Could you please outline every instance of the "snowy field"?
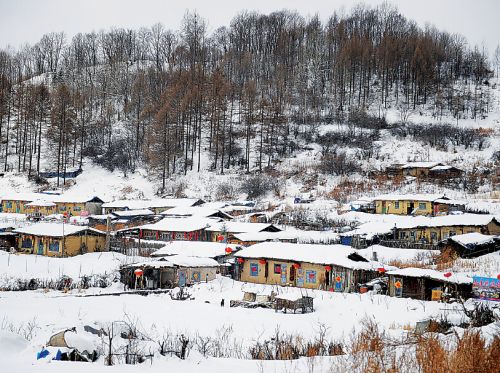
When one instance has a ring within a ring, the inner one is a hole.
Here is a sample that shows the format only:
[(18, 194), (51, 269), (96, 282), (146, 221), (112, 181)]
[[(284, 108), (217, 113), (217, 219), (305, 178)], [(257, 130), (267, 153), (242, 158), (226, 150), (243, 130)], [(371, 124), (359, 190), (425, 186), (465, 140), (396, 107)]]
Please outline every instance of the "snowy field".
[[(164, 333), (181, 334), (193, 338), (197, 335), (214, 337), (228, 330), (229, 345), (240, 345), (244, 354), (254, 342), (271, 338), (277, 329), (285, 333), (298, 334), (307, 339), (314, 339), (322, 325), (327, 327), (328, 338), (338, 341), (347, 339), (365, 318), (373, 318), (378, 324), (396, 336), (400, 335), (417, 322), (427, 317), (443, 313), (458, 322), (462, 316), (455, 307), (434, 302), (425, 302), (368, 294), (340, 294), (321, 291), (307, 291), (314, 299), (315, 312), (306, 314), (286, 314), (267, 309), (229, 308), (229, 299), (242, 300), (244, 289), (256, 289), (269, 292), (270, 286), (245, 284), (225, 278), (219, 278), (210, 283), (197, 285), (190, 289), (195, 300), (180, 301), (172, 300), (168, 294), (158, 294), (146, 296), (128, 294), (117, 296), (101, 294), (118, 292), (123, 289), (118, 284), (106, 289), (83, 291), (75, 290), (68, 293), (48, 291), (3, 292), (0, 296), (0, 317), (3, 329), (10, 325), (18, 326), (31, 322), (36, 325), (31, 341), (22, 341), (18, 338), (19, 348), (1, 358), (6, 363), (31, 371), (39, 371), (48, 362), (36, 360), (36, 354), (47, 342), (51, 335), (65, 328), (81, 328), (85, 325), (106, 325), (114, 321), (130, 319), (140, 320), (138, 326), (146, 335), (153, 336)], [(151, 367), (146, 363), (148, 370), (156, 371), (165, 366), (177, 370), (193, 371), (201, 365), (204, 371), (210, 372), (218, 367), (222, 371), (228, 371), (234, 366), (250, 372), (258, 371), (258, 363), (254, 361), (227, 359), (205, 359), (195, 352), (184, 363), (175, 358), (155, 358)], [(288, 365), (298, 372), (301, 361), (286, 362), (266, 362), (266, 371), (281, 370)], [(88, 363), (70, 364), (52, 361), (46, 369), (52, 371), (56, 367), (60, 369), (85, 369)], [(286, 293), (301, 294), (300, 290), (290, 288), (279, 290)], [(324, 371), (329, 371), (329, 358), (320, 358), (325, 362)], [(225, 308), (220, 306), (221, 299), (225, 299)], [(0, 340), (5, 340), (7, 335), (5, 330)], [(97, 361), (93, 366), (103, 365), (102, 361)], [(126, 367), (132, 371), (135, 367)]]
[[(84, 371), (92, 364), (93, 371), (145, 371), (158, 372), (163, 370), (193, 372), (222, 372), (238, 370), (244, 372), (335, 372), (331, 365), (346, 357), (324, 357), (306, 358), (290, 361), (258, 361), (250, 359), (249, 350), (255, 343), (270, 339), (278, 332), (298, 336), (308, 341), (314, 340), (323, 329), (327, 339), (336, 342), (346, 342), (360, 329), (363, 322), (369, 319), (374, 320), (379, 327), (395, 338), (401, 337), (414, 328), (417, 322), (428, 318), (444, 315), (456, 325), (467, 320), (458, 305), (404, 299), (372, 294), (352, 294), (248, 284), (221, 277), (211, 282), (198, 284), (188, 289), (193, 299), (183, 301), (173, 300), (167, 293), (147, 295), (123, 294), (123, 285), (115, 281), (107, 288), (74, 289), (67, 292), (43, 289), (32, 291), (6, 291), (0, 293), (0, 347), (4, 352), (0, 358), (3, 367), (23, 371), (51, 372)], [(148, 340), (147, 344), (154, 354), (153, 362), (148, 361), (140, 365), (117, 365), (111, 368), (105, 366), (102, 355), (96, 363), (74, 363), (53, 361), (49, 358), (37, 360), (37, 353), (43, 349), (52, 335), (62, 330), (76, 327), (98, 349), (105, 351), (105, 339), (82, 332), (85, 325), (105, 329), (117, 322), (133, 322), (137, 328)], [(116, 279), (119, 266), (135, 259), (112, 253), (93, 253), (71, 258), (49, 258), (30, 255), (11, 255), (4, 253), (0, 256), (1, 282), (4, 286), (18, 279), (54, 280), (64, 275), (77, 279), (84, 275), (103, 275)], [(251, 309), (229, 306), (230, 300), (243, 300), (244, 291), (254, 291), (261, 294), (269, 294), (272, 290), (289, 299), (306, 294), (314, 298), (314, 312), (305, 314), (286, 314), (263, 308)], [(159, 355), (157, 340), (166, 335), (177, 337), (182, 334), (193, 341), (199, 338), (220, 339), (226, 356), (218, 358), (202, 356), (194, 346), (186, 360)], [(226, 304), (221, 307), (222, 298)]]

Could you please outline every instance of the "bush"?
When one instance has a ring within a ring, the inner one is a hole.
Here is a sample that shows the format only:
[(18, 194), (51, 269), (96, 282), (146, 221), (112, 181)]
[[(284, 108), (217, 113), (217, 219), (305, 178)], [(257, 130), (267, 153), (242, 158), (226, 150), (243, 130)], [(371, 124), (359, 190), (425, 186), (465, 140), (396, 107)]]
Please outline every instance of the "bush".
[(327, 154), (322, 157), (320, 165), (318, 166), (320, 171), (326, 174), (332, 175), (343, 176), (350, 175), (357, 172), (361, 171), (361, 168), (358, 162), (352, 157), (348, 155), (344, 152), (340, 152), (336, 154)]
[(247, 194), (247, 198), (252, 199), (257, 199), (265, 195), (268, 191), (276, 189), (277, 180), (266, 175), (257, 175), (255, 176), (251, 176), (244, 179), (240, 187), (240, 191)]
[(380, 118), (377, 116), (373, 116), (369, 114), (363, 110), (352, 110), (349, 114), (348, 120), (348, 124), (358, 127), (362, 128), (375, 129), (383, 129), (388, 128), (388, 124), (385, 117)]

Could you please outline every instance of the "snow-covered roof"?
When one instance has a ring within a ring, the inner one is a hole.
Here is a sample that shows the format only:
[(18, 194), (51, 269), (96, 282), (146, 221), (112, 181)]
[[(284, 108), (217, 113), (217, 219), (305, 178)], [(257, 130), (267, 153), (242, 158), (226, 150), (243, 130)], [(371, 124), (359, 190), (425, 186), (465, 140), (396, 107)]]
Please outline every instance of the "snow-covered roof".
[(432, 171), (442, 171), (449, 170), (455, 168), (455, 167), (447, 165), (438, 165), (431, 168)]
[(154, 212), (148, 209), (141, 209), (137, 210), (129, 210), (119, 211), (115, 211), (111, 214), (119, 217), (126, 217), (142, 215), (145, 216), (154, 215)]
[(442, 163), (438, 162), (428, 162), (422, 161), (420, 162), (409, 162), (404, 164), (401, 168), (405, 169), (410, 168), (430, 168), (435, 167), (439, 165), (442, 165)]
[(36, 200), (32, 202), (26, 204), (26, 206), (33, 207), (55, 207), (56, 205), (56, 204), (50, 201), (42, 200)]
[(219, 263), (213, 259), (205, 257), (198, 257), (182, 255), (175, 255), (165, 258), (165, 259), (171, 263), (177, 266), (182, 267), (218, 267)]
[(349, 255), (357, 253), (355, 250), (344, 245), (337, 245), (300, 244), (277, 242), (263, 242), (243, 249), (234, 255), (237, 257), (252, 259), (265, 258), (289, 261), (303, 262), (328, 265), (326, 264), (341, 266), (347, 268), (358, 269), (375, 270), (383, 265), (379, 262), (375, 262), (365, 259), (362, 261), (355, 261), (348, 258)]
[(232, 216), (220, 210), (208, 207), (202, 206), (187, 206), (185, 207), (178, 207), (172, 208), (162, 212), (162, 215), (167, 216), (183, 216), (204, 217), (208, 217), (217, 215), (221, 215), (228, 219), (232, 219)]
[(351, 231), (341, 234), (341, 236), (364, 236), (369, 239), (375, 235), (380, 235), (392, 233), (394, 228), (401, 229), (410, 229), (422, 227), (428, 227), (433, 228), (451, 226), (484, 226), (490, 223), (494, 220), (499, 221), (494, 215), (466, 214), (461, 214), (459, 215), (450, 215), (433, 217), (421, 216), (398, 216), (397, 220), (390, 215), (384, 215), (387, 221), (373, 221), (362, 224), (357, 228)]
[(127, 208), (131, 210), (136, 209), (145, 209), (149, 208), (149, 205), (150, 201), (146, 200), (116, 200), (114, 201), (105, 203), (101, 206), (104, 208)]
[(149, 208), (165, 208), (186, 207), (190, 207), (194, 205), (199, 202), (204, 203), (204, 201), (197, 198), (163, 198), (159, 199), (154, 199), (149, 202)]
[(431, 269), (417, 268), (410, 268), (391, 270), (387, 272), (388, 275), (401, 276), (413, 277), (422, 278), (428, 278), (437, 280), (445, 282), (461, 284), (472, 284), (472, 278), (464, 274), (460, 273), (454, 273), (449, 277), (445, 277), (443, 272)]
[(228, 233), (251, 233), (260, 232), (271, 227), (277, 228), (273, 224), (267, 223), (257, 223), (241, 222), (227, 221), (225, 222), (221, 222), (212, 224), (206, 231), (220, 232), (224, 231)]
[(16, 229), (15, 232), (23, 234), (38, 236), (59, 237), (72, 235), (80, 233), (88, 230), (96, 233), (104, 235), (104, 233), (100, 231), (90, 228), (87, 226), (78, 226), (69, 224), (51, 223), (41, 222), (21, 228)]
[(383, 195), (380, 195), (374, 198), (375, 201), (385, 200), (388, 201), (428, 201), (432, 202), (438, 199), (442, 199), (444, 195), (438, 194), (387, 194)]
[(417, 260), (421, 261), (426, 259), (430, 259), (433, 255), (437, 255), (441, 252), (438, 250), (411, 249), (386, 247), (381, 245), (373, 245), (364, 249), (360, 249), (356, 252), (367, 259), (373, 259), (373, 252), (377, 253), (377, 260), (386, 263), (396, 260), (405, 262), (406, 261), (410, 261)]
[(59, 195), (59, 194), (42, 193), (28, 192), (22, 193), (13, 193), (2, 196), (2, 200), (26, 201), (29, 202), (38, 201), (42, 201), (58, 203), (84, 203), (96, 199), (102, 201), (99, 197), (92, 195), (78, 194), (68, 193)]
[(197, 217), (191, 217), (179, 218), (167, 217), (155, 223), (139, 226), (134, 229), (140, 228), (139, 229), (159, 231), (178, 232), (190, 232), (199, 230), (204, 229), (208, 227), (216, 222), (214, 219)]
[(282, 231), (278, 232), (249, 232), (234, 234), (235, 238), (243, 242), (258, 242), (278, 240), (293, 240), (298, 238), (298, 235), (292, 232), (286, 231)]
[(152, 257), (160, 257), (176, 255), (192, 256), (197, 257), (213, 258), (226, 255), (225, 248), (229, 247), (234, 251), (236, 251), (238, 246), (233, 244), (226, 244), (218, 242), (192, 241), (172, 241), (165, 244), (165, 246), (156, 251), (151, 254)]
[(473, 233), (469, 233), (458, 235), (453, 236), (449, 238), (451, 240), (465, 247), (472, 245), (472, 246), (477, 245), (481, 245), (488, 244), (494, 242), (497, 236), (485, 235), (480, 233), (474, 232)]

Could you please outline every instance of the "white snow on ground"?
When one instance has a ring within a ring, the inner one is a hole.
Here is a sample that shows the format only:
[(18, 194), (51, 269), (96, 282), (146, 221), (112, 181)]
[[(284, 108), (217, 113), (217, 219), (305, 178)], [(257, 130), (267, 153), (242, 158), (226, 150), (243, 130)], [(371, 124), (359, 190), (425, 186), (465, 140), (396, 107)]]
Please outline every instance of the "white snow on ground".
[[(36, 353), (45, 345), (52, 334), (66, 328), (96, 323), (103, 325), (116, 320), (124, 320), (126, 316), (138, 319), (140, 329), (151, 335), (168, 331), (187, 335), (216, 336), (225, 328), (231, 327), (230, 340), (242, 345), (244, 354), (254, 342), (270, 338), (278, 328), (284, 332), (303, 335), (307, 339), (314, 339), (321, 322), (328, 327), (328, 337), (337, 340), (347, 338), (355, 328), (359, 328), (360, 322), (367, 317), (375, 318), (380, 326), (390, 330), (391, 334), (402, 335), (404, 327), (410, 326), (427, 317), (445, 312), (452, 318), (460, 320), (459, 307), (435, 302), (424, 302), (408, 299), (391, 298), (386, 296), (368, 294), (347, 294), (308, 290), (307, 294), (314, 297), (315, 312), (306, 314), (286, 314), (268, 309), (229, 308), (228, 304), (231, 299), (241, 300), (246, 286), (264, 292), (268, 289), (278, 291), (286, 297), (301, 294), (301, 290), (294, 288), (279, 288), (263, 285), (248, 285), (225, 278), (220, 277), (212, 282), (199, 284), (189, 289), (195, 299), (186, 301), (174, 301), (166, 294), (149, 295), (93, 296), (85, 297), (83, 293), (73, 291), (66, 294), (55, 291), (46, 293), (42, 291), (6, 292), (0, 295), (0, 318), (17, 325), (33, 319), (40, 328), (25, 350), (20, 347), (20, 354), (13, 356), (2, 356), (1, 360), (12, 366), (22, 367), (23, 371), (46, 369), (57, 372), (65, 369), (80, 370), (86, 363), (69, 364), (58, 362), (36, 362)], [(194, 354), (185, 363), (174, 358), (156, 358), (151, 368), (149, 363), (140, 367), (136, 366), (134, 371), (147, 367), (153, 371), (166, 366), (174, 370), (178, 369), (189, 372), (198, 369), (209, 373), (218, 366), (221, 372), (235, 367), (240, 372), (257, 372), (259, 363), (255, 361), (228, 359), (206, 360)], [(306, 362), (297, 361), (293, 362), (264, 362), (265, 371), (283, 372), (284, 367), (293, 365), (300, 368), (291, 371), (302, 372)], [(93, 371), (102, 371), (101, 361), (92, 365)], [(326, 364), (319, 372), (326, 372), (331, 364)], [(120, 365), (121, 372), (134, 369)], [(222, 308), (219, 301), (224, 298), (227, 306)]]
[(89, 253), (73, 257), (65, 258), (56, 258), (36, 255), (12, 254), (0, 250), (0, 288), (4, 288), (17, 279), (22, 279), (27, 280), (34, 279), (46, 281), (47, 280), (58, 280), (64, 275), (76, 280), (85, 275), (89, 276), (96, 275), (115, 275), (121, 265), (137, 261), (137, 258), (127, 256), (117, 253), (106, 252), (102, 253)]

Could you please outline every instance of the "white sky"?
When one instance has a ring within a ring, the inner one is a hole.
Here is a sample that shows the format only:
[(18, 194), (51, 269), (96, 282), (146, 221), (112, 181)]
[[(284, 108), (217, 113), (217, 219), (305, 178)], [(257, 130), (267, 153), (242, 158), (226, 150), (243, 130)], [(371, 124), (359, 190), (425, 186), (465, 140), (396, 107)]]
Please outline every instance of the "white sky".
[[(360, 1), (346, 0), (196, 0), (12, 0), (0, 0), (0, 47), (12, 46), (17, 48), (24, 43), (36, 43), (44, 33), (55, 31), (64, 31), (69, 39), (76, 33), (117, 27), (138, 28), (160, 22), (168, 28), (176, 30), (186, 10), (197, 10), (202, 17), (208, 20), (209, 32), (223, 25), (229, 25), (231, 18), (241, 10), (256, 10), (262, 13), (267, 13), (285, 8), (296, 10), (305, 16), (317, 13), (325, 20), (335, 10), (339, 10), (343, 7), (348, 10)], [(415, 20), (421, 25), (432, 24), (440, 29), (463, 34), (472, 45), (485, 46), (491, 54), (494, 49), (500, 42), (500, 0), (394, 0), (389, 2), (396, 5), (404, 15)], [(377, 0), (366, 0), (366, 4), (377, 5), (383, 1)]]

